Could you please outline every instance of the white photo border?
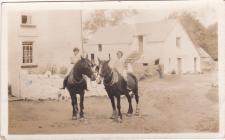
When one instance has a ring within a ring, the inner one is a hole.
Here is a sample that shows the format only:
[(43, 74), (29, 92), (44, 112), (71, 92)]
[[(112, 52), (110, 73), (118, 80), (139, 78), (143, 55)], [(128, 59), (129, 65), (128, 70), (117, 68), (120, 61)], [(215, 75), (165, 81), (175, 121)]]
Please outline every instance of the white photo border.
[[(225, 106), (224, 102), (225, 98), (224, 92), (225, 90), (224, 86), (225, 74), (224, 75), (225, 69), (225, 48), (225, 2), (221, 0), (211, 0), (203, 1), (205, 0), (191, 1), (139, 1), (141, 2), (133, 1), (108, 1), (90, 2), (86, 2), (66, 1), (68, 2), (58, 1), (49, 2), (41, 1), (29, 1), (17, 0), (15, 1), (9, 0), (6, 2), (2, 2), (1, 5), (1, 59), (1, 90), (0, 103), (1, 115), (0, 117), (1, 121), (0, 134), (8, 139), (19, 139), (28, 140), (35, 139), (33, 140), (40, 139), (90, 139), (88, 138), (95, 139), (137, 139), (160, 138), (224, 138), (225, 128)], [(8, 46), (7, 23), (7, 12), (8, 8), (12, 8), (16, 10), (20, 10), (24, 9), (29, 10), (51, 10), (74, 9), (107, 9), (105, 8), (112, 9), (148, 9), (150, 5), (150, 7), (157, 8), (157, 6), (167, 6), (167, 4), (173, 5), (185, 3), (193, 3), (200, 4), (206, 2), (213, 4), (218, 7), (217, 13), (218, 15), (218, 74), (219, 96), (219, 133), (167, 133), (135, 134), (68, 134), (46, 135), (9, 135), (8, 132)]]

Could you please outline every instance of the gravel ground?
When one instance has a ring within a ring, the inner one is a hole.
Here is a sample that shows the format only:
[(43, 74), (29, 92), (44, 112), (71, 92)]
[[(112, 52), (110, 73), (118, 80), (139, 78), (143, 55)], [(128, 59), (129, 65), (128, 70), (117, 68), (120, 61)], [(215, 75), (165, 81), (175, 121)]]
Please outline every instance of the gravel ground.
[[(85, 113), (85, 120), (71, 120), (72, 114), (72, 109), (70, 101), (59, 101), (55, 100), (47, 101), (15, 101), (9, 102), (9, 134), (33, 134), (80, 133), (170, 133), (193, 132), (218, 132), (218, 88), (216, 82), (216, 73), (206, 73), (208, 74), (195, 75), (167, 76), (163, 79), (154, 78), (150, 78), (143, 80), (139, 83), (140, 99), (140, 115), (128, 117), (124, 114), (127, 112), (128, 106), (127, 99), (123, 97), (121, 102), (122, 104), (123, 122), (119, 123), (110, 119), (112, 111), (110, 102), (107, 96), (86, 96), (84, 101)], [(135, 110), (135, 102), (133, 98), (133, 106)]]

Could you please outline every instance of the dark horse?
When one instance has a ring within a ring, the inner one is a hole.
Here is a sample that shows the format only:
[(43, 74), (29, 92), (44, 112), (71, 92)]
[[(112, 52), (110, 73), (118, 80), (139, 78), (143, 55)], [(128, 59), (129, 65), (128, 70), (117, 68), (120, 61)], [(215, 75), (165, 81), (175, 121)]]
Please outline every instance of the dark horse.
[[(128, 93), (133, 92), (131, 93), (135, 96), (136, 104), (136, 111), (135, 115), (139, 115), (138, 102), (139, 104), (138, 85), (138, 81), (136, 77), (131, 73), (128, 73), (127, 77), (128, 81), (129, 82), (126, 82), (120, 73), (115, 69), (111, 69), (109, 65), (108, 64), (110, 60), (110, 59), (107, 61), (102, 61), (99, 59), (98, 58), (99, 64), (99, 66), (97, 70), (99, 72), (97, 80), (96, 80), (99, 85), (101, 83), (101, 79), (104, 79), (103, 82), (109, 98), (110, 98), (113, 110), (113, 113), (111, 118), (113, 119), (117, 118), (120, 123), (122, 120), (121, 108), (120, 101), (120, 97), (121, 95), (125, 95), (126, 96), (129, 103), (129, 106), (127, 114), (129, 116), (131, 116), (133, 112), (132, 102), (132, 98), (130, 94)], [(117, 101), (117, 107), (118, 113), (117, 113), (115, 105), (114, 97), (116, 97)], [(118, 117), (119, 115), (119, 119)]]
[(76, 95), (79, 94), (80, 96), (80, 118), (84, 118), (84, 114), (83, 109), (84, 111), (84, 104), (83, 106), (84, 101), (84, 97), (85, 91), (87, 85), (86, 81), (83, 76), (84, 75), (88, 76), (93, 82), (95, 80), (95, 76), (93, 72), (91, 67), (91, 63), (87, 57), (85, 58), (81, 57), (81, 59), (76, 63), (71, 71), (64, 81), (64, 85), (67, 89), (69, 92), (71, 97), (72, 105), (73, 110), (72, 119), (77, 119), (78, 108), (77, 97)]

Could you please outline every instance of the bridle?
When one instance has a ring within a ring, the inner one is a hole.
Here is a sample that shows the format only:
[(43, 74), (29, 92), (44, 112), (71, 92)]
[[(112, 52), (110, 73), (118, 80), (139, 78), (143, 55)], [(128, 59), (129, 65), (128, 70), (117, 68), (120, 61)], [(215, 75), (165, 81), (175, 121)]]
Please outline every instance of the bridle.
[[(110, 68), (110, 74), (109, 74), (104, 77), (104, 81), (103, 79), (105, 85), (107, 86), (111, 86), (113, 84), (113, 80), (112, 82), (113, 78), (112, 80), (113, 72)], [(101, 68), (99, 65), (99, 69), (97, 73), (97, 76), (101, 77), (99, 73), (100, 70), (101, 72)], [(110, 80), (110, 78), (111, 78), (111, 79)]]

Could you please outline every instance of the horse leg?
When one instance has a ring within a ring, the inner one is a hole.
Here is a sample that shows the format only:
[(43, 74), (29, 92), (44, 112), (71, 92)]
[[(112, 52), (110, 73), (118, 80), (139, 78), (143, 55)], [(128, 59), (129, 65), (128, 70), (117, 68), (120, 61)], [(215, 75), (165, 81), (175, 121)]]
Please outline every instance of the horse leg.
[(129, 104), (128, 113), (127, 111), (127, 116), (131, 116), (133, 112), (132, 102), (131, 97), (128, 92), (127, 94), (124, 95), (128, 98), (127, 99)]
[(137, 92), (134, 93), (136, 102), (136, 110), (135, 115), (138, 116), (140, 112), (140, 110), (138, 106), (139, 102), (139, 100), (138, 89)]
[(72, 120), (76, 120), (77, 118), (78, 107), (77, 106), (77, 99), (76, 95), (72, 96), (71, 97), (73, 110)]
[(83, 109), (84, 111), (84, 93), (83, 91), (80, 95), (80, 118), (84, 118), (84, 114)]
[(118, 122), (122, 123), (120, 122), (122, 122), (122, 118), (121, 107), (120, 100), (120, 96), (121, 95), (117, 96), (117, 103), (118, 115), (119, 119), (118, 117)]
[(109, 97), (110, 99), (113, 111), (111, 118), (111, 119), (115, 119), (117, 114), (115, 104), (114, 96), (110, 95)]

